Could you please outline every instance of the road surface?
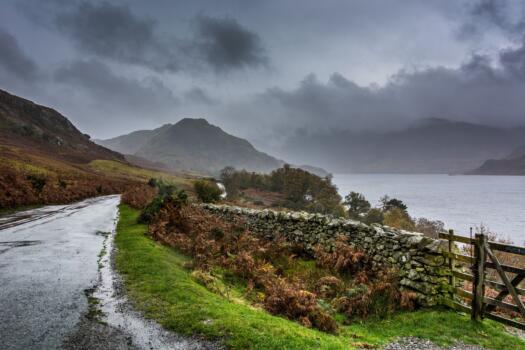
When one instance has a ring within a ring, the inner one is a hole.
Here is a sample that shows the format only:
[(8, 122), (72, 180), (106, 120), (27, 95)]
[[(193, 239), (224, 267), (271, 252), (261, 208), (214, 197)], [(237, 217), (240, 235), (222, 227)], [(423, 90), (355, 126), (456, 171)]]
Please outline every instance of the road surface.
[(102, 248), (105, 237), (104, 232), (112, 232), (118, 212), (119, 195), (91, 199), (65, 206), (51, 206), (19, 213), (0, 219), (0, 336), (2, 349), (47, 349), (60, 348), (66, 336), (71, 333), (82, 316), (88, 309), (88, 303), (84, 291), (96, 285), (99, 276), (98, 269), (98, 255)]
[(140, 313), (134, 310), (124, 294), (120, 277), (113, 268), (113, 241), (118, 213), (119, 196), (108, 196), (89, 199), (72, 205), (50, 206), (18, 213), (0, 218), (0, 349), (186, 349), (220, 349), (221, 345), (192, 337), (183, 337), (167, 331), (151, 320), (144, 319)]

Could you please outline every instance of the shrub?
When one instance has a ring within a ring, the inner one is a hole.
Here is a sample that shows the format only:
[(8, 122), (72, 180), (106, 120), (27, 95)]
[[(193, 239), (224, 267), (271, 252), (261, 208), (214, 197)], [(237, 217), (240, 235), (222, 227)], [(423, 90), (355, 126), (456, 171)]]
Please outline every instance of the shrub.
[(161, 195), (160, 193), (156, 196), (145, 206), (140, 215), (138, 221), (139, 223), (143, 223), (150, 224), (156, 216), (160, 211), (162, 207), (166, 205), (166, 203), (171, 203), (176, 206), (179, 206), (187, 204), (187, 196), (185, 191), (181, 190), (172, 195)]
[(178, 204), (168, 197), (156, 212), (149, 227), (149, 233), (155, 238), (194, 258), (190, 267), (194, 269), (192, 276), (213, 291), (227, 297), (223, 291), (229, 287), (209, 273), (217, 267), (240, 279), (245, 280), (247, 285), (246, 296), (272, 314), (278, 314), (297, 321), (305, 327), (314, 327), (324, 332), (337, 333), (338, 325), (332, 314), (337, 310), (347, 315), (348, 319), (373, 315), (387, 316), (396, 310), (413, 307), (415, 296), (401, 292), (394, 272), (389, 274), (373, 264), (371, 259), (361, 251), (351, 247), (343, 236), (337, 238), (332, 250), (315, 247), (315, 261), (309, 257), (305, 249), (281, 237), (272, 239), (254, 235), (236, 223), (226, 222), (198, 207)]
[(157, 180), (154, 178), (150, 178), (148, 181), (148, 185), (151, 187), (156, 188), (157, 186)]
[(439, 238), (439, 233), (445, 231), (444, 222), (437, 220), (436, 221), (423, 218), (418, 218), (415, 224), (415, 230), (424, 234), (427, 236), (434, 238)]
[(384, 270), (377, 280), (366, 285), (361, 285), (358, 287), (350, 290), (343, 296), (333, 300), (332, 304), (338, 312), (344, 312), (350, 321), (357, 317), (363, 319), (373, 316), (383, 318), (391, 315), (398, 310), (414, 310), (416, 303), (416, 293), (405, 291), (400, 291), (396, 275), (392, 270)]
[(375, 223), (379, 224), (383, 224), (384, 220), (384, 215), (382, 211), (376, 208), (372, 208), (366, 214), (363, 218), (362, 220), (367, 224), (371, 224)]
[(121, 199), (123, 203), (127, 204), (136, 209), (144, 209), (153, 199), (157, 193), (157, 189), (152, 187), (148, 185), (141, 185), (143, 184), (131, 187), (123, 193)]
[(67, 182), (61, 179), (59, 179), (58, 182), (59, 187), (63, 189), (66, 189), (67, 187)]
[(390, 198), (389, 196), (385, 195), (380, 200), (380, 202), (382, 206), (383, 211), (386, 212), (396, 208), (402, 210), (400, 211), (406, 212), (408, 208), (407, 207), (404, 203), (404, 202), (398, 199), (394, 198)]
[(345, 198), (344, 205), (348, 206), (348, 212), (350, 217), (356, 219), (360, 218), (368, 212), (371, 208), (370, 202), (368, 202), (362, 194), (351, 191)]
[(210, 203), (219, 201), (221, 197), (222, 191), (215, 182), (204, 180), (199, 180), (194, 182), (194, 189), (196, 193), (199, 200), (205, 203)]
[(159, 212), (162, 206), (164, 199), (162, 196), (158, 195), (149, 203), (145, 206), (140, 215), (138, 221), (140, 223), (151, 223), (153, 219)]
[(36, 190), (39, 194), (43, 189), (47, 182), (46, 178), (44, 176), (40, 175), (31, 174), (27, 176), (27, 180), (29, 180), (34, 190)]
[(159, 196), (165, 197), (172, 196), (177, 190), (176, 186), (164, 182), (160, 180), (157, 180), (156, 185), (158, 192)]
[(346, 289), (345, 288), (344, 282), (340, 279), (334, 276), (326, 276), (319, 279), (316, 284), (316, 290), (319, 296), (324, 299), (328, 298), (332, 298), (336, 296)]
[(400, 229), (411, 231), (415, 231), (415, 225), (413, 221), (407, 213), (407, 212), (397, 207), (393, 207), (393, 208), (387, 211), (384, 215), (384, 223), (385, 225)]
[(354, 248), (347, 244), (347, 238), (344, 236), (339, 236), (336, 240), (334, 249), (328, 251), (319, 245), (315, 249), (315, 256), (318, 266), (324, 267), (336, 272), (347, 275), (353, 275), (357, 273), (372, 271), (372, 260), (362, 251)]
[(34, 204), (38, 202), (38, 195), (25, 175), (11, 167), (2, 166), (0, 169), (0, 208), (10, 208), (22, 205)]

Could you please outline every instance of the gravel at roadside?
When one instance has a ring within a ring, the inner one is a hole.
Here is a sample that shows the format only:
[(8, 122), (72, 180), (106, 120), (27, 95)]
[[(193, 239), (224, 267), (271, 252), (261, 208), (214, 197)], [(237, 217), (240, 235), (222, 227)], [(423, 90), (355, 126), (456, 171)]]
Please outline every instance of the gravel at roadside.
[(389, 344), (384, 347), (384, 350), (485, 350), (487, 349), (478, 346), (472, 345), (467, 345), (462, 343), (458, 343), (452, 346), (448, 347), (442, 347), (435, 344), (428, 340), (421, 339), (414, 337), (404, 337), (406, 338), (401, 338), (395, 342)]

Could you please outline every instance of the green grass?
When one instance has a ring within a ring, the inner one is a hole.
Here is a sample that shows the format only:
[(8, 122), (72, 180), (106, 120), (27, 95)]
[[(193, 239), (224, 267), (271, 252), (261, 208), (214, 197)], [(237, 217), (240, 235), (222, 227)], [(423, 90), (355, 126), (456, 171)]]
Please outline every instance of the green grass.
[(489, 321), (480, 324), (471, 322), (468, 316), (445, 310), (426, 310), (399, 314), (389, 319), (363, 322), (341, 327), (339, 335), (331, 335), (303, 327), (294, 322), (272, 315), (241, 302), (233, 302), (210, 291), (196, 281), (184, 266), (190, 259), (170, 248), (157, 243), (145, 235), (147, 227), (136, 223), (139, 212), (121, 204), (116, 240), (117, 254), (116, 260), (117, 268), (124, 277), (126, 288), (136, 307), (144, 312), (146, 317), (155, 319), (166, 328), (184, 334), (199, 334), (211, 339), (219, 338), (231, 349), (353, 349), (364, 343), (375, 346), (380, 346), (400, 336), (415, 336), (428, 339), (442, 345), (448, 345), (458, 341), (479, 345), (492, 349), (525, 349), (525, 342), (504, 332), (502, 325)]
[(121, 162), (109, 160), (95, 160), (89, 163), (89, 167), (106, 175), (112, 176), (116, 176), (128, 179), (146, 181), (152, 178), (160, 179), (184, 189), (192, 187), (192, 180), (184, 177), (171, 174), (165, 172), (136, 167)]

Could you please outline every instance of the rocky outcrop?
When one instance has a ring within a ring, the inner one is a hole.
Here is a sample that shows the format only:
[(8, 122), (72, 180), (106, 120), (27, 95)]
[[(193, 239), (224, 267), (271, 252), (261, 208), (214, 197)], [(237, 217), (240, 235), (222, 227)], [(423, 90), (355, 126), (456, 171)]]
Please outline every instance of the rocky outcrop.
[(377, 264), (386, 264), (396, 267), (399, 271), (400, 280), (403, 287), (415, 291), (421, 304), (430, 306), (443, 303), (450, 296), (451, 288), (449, 281), (450, 272), (446, 259), (442, 253), (448, 249), (448, 243), (443, 240), (432, 239), (415, 232), (410, 232), (394, 229), (386, 226), (374, 225), (369, 226), (356, 221), (303, 212), (281, 212), (269, 210), (259, 210), (221, 205), (204, 204), (202, 208), (228, 221), (242, 222), (250, 231), (270, 239), (278, 236), (282, 236), (291, 241), (304, 244), (307, 249), (311, 250), (319, 244), (328, 248), (332, 247), (336, 237), (340, 235), (347, 235), (349, 244), (361, 249), (371, 256)]

